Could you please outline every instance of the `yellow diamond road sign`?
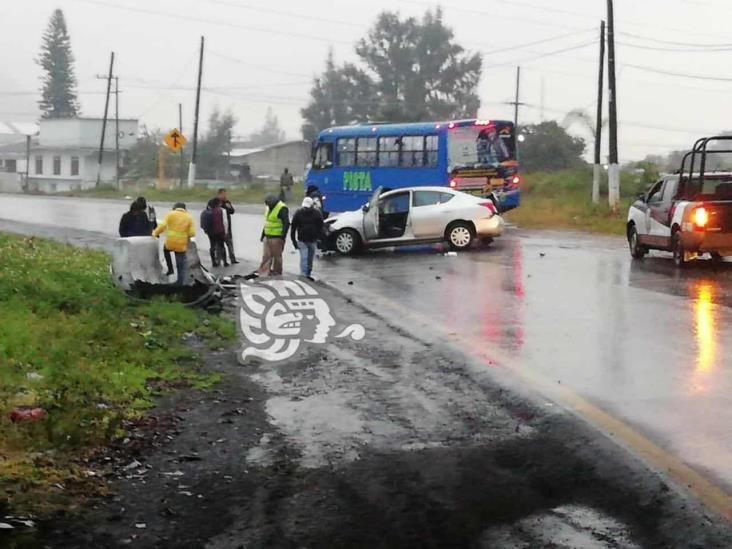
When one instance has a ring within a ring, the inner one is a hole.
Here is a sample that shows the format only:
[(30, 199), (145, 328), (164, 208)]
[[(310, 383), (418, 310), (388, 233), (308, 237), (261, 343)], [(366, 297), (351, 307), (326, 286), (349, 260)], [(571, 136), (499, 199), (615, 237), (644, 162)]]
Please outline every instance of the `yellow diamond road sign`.
[(177, 129), (172, 129), (164, 138), (164, 142), (172, 151), (177, 152), (181, 150), (187, 142), (187, 140), (183, 134)]

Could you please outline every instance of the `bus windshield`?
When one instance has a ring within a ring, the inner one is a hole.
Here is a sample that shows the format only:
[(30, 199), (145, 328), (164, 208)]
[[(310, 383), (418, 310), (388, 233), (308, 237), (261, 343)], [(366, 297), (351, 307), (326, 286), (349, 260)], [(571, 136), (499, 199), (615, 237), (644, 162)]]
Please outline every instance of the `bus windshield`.
[(485, 125), (475, 125), (451, 128), (448, 132), (448, 155), (449, 169), (479, 167), (496, 166), (515, 159), (515, 149), (513, 123), (497, 123), (493, 122)]

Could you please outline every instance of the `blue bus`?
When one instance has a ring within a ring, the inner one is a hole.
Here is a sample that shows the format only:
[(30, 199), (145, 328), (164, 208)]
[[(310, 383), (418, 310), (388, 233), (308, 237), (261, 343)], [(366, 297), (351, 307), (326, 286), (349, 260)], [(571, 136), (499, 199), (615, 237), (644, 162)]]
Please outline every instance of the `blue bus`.
[(514, 126), (511, 121), (459, 120), (444, 122), (392, 124), (363, 124), (330, 128), (321, 132), (313, 145), (312, 163), (305, 176), (306, 186), (316, 185), (324, 197), (324, 209), (333, 212), (356, 210), (368, 201), (373, 191), (379, 187), (390, 189), (417, 186), (446, 186), (476, 195), (485, 195), (493, 191), (498, 197), (500, 211), (507, 211), (520, 205), (520, 180), (515, 152), (516, 148)]

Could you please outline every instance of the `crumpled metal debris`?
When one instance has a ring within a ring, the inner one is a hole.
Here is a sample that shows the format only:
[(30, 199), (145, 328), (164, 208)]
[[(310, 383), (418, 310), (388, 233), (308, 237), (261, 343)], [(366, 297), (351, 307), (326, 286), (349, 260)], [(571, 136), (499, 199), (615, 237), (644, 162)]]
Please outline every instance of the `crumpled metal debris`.
[(195, 242), (191, 239), (186, 254), (186, 280), (182, 286), (172, 283), (173, 278), (166, 275), (163, 269), (159, 241), (151, 236), (120, 238), (115, 242), (112, 252), (112, 262), (110, 266), (110, 272), (116, 285), (133, 298), (146, 299), (160, 295), (179, 295), (185, 305), (206, 307), (221, 301), (222, 291), (215, 277), (202, 266)]

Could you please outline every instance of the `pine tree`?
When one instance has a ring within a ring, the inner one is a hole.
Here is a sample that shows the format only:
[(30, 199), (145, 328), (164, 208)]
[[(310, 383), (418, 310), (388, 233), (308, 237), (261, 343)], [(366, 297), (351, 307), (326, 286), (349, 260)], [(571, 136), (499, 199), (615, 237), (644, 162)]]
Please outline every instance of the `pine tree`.
[(70, 44), (70, 40), (63, 12), (58, 8), (52, 15), (47, 29), (44, 34), (40, 54), (36, 61), (43, 69), (45, 73), (42, 78), (42, 97), (39, 102), (43, 118), (70, 118), (77, 117), (80, 111), (76, 90), (77, 83), (73, 69), (74, 60)]
[(265, 118), (265, 122), (262, 128), (250, 136), (251, 143), (255, 146), (264, 146), (279, 143), (285, 141), (285, 132), (280, 128), (278, 118), (274, 113), (271, 107), (268, 107)]

